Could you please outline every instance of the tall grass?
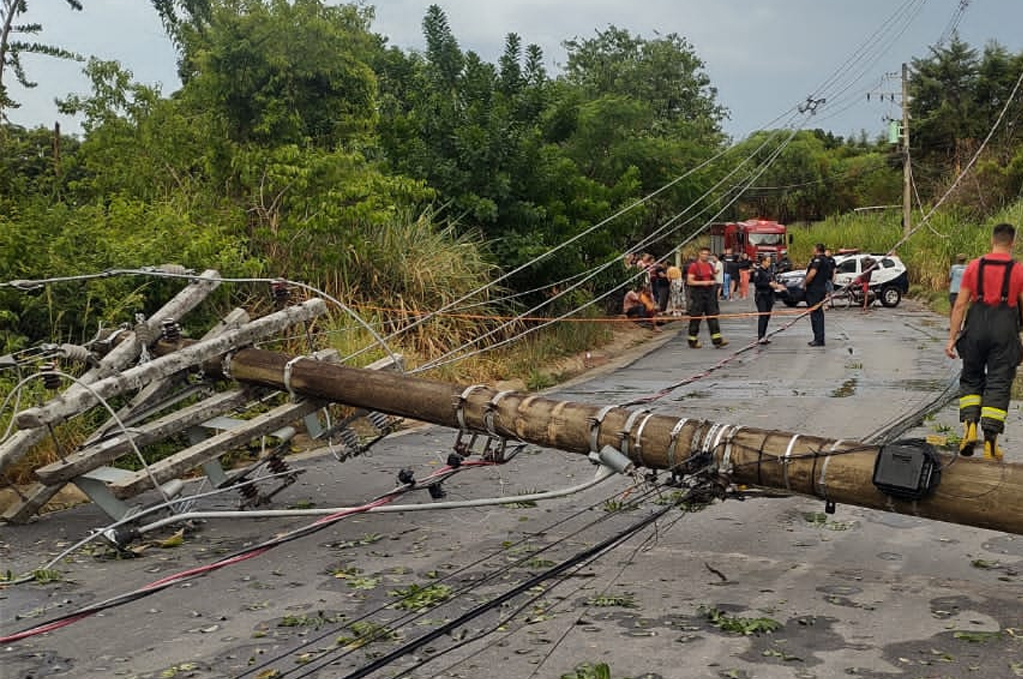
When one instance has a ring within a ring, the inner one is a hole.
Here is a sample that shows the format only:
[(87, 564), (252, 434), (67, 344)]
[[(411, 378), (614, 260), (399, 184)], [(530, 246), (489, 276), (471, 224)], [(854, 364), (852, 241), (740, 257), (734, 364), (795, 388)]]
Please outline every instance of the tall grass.
[[(323, 284), (354, 309), (382, 337), (413, 325), (427, 314), (443, 309), (494, 280), (498, 272), (473, 234), (458, 233), (452, 226), (436, 222), (431, 211), (416, 215), (396, 213), (383, 227), (365, 229), (347, 237), (348, 246), (339, 269), (325, 274)], [(404, 354), (407, 367), (418, 367), (463, 346), (466, 355), (515, 337), (541, 321), (519, 321), (505, 325), (506, 319), (518, 310), (514, 305), (499, 301), (504, 290), (495, 285), (389, 341), (390, 350)], [(562, 322), (535, 331), (508, 345), (486, 351), (431, 371), (429, 376), (450, 381), (491, 381), (533, 376), (541, 365), (607, 342), (613, 333), (605, 323)], [(354, 365), (364, 365), (387, 354), (362, 324), (345, 314), (334, 314), (322, 329), (329, 334), (329, 342), (343, 357), (358, 353)]]

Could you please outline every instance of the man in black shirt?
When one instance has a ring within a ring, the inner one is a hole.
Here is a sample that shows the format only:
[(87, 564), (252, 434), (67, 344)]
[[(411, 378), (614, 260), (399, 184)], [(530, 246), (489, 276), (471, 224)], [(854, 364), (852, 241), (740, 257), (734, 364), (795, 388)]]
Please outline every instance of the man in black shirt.
[(739, 271), (739, 257), (735, 254), (731, 248), (726, 248), (724, 255), (720, 258), (724, 268), (724, 277), (722, 294), (722, 298), (727, 301), (735, 299), (735, 289), (738, 285)]
[(813, 338), (808, 346), (821, 347), (825, 346), (825, 334), (824, 313), (822, 303), (827, 294), (826, 289), (827, 282), (832, 280), (833, 272), (829, 259), (825, 254), (825, 248), (823, 244), (816, 244), (814, 256), (809, 263), (803, 285), (806, 292), (807, 305), (811, 308), (810, 316)]

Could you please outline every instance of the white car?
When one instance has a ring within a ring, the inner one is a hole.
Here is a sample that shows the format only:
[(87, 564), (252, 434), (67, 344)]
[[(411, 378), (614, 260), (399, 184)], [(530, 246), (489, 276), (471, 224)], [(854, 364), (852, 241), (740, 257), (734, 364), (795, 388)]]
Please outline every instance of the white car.
[(840, 289), (854, 282), (864, 270), (864, 260), (871, 259), (876, 263), (871, 273), (870, 288), (877, 296), (882, 305), (886, 307), (895, 307), (900, 303), (902, 296), (908, 293), (909, 285), (906, 267), (898, 256), (879, 254), (858, 254), (835, 255), (836, 266), (835, 289)]

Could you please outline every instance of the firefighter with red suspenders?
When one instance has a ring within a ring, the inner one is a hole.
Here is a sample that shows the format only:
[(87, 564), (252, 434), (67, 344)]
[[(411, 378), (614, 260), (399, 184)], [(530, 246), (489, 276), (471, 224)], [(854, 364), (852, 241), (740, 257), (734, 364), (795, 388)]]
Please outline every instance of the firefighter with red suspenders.
[(1016, 229), (1005, 223), (994, 226), (992, 237), (992, 252), (970, 263), (963, 275), (960, 293), (952, 310), (949, 339), (944, 352), (955, 359), (957, 351), (963, 362), (960, 384), (960, 419), (964, 426), (964, 433), (960, 443), (960, 453), (965, 456), (972, 455), (978, 439), (978, 424), (984, 435), (984, 453), (987, 458), (1001, 459), (1002, 453), (995, 440), (1003, 430), (1010, 398), (1010, 390), (1023, 354), (1020, 336), (1023, 301), (1023, 265), (1011, 259)]

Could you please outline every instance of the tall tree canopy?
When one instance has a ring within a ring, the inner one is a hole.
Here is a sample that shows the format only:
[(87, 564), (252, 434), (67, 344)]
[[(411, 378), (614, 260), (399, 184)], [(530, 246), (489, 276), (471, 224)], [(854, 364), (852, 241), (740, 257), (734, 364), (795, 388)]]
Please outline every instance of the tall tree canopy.
[[(913, 60), (913, 71), (910, 81), (911, 140), (915, 159), (921, 162), (916, 171), (926, 195), (943, 191), (950, 175), (958, 174), (979, 148), (1010, 101), (1010, 96), (1023, 70), (1023, 52), (1013, 54), (997, 43), (988, 44), (981, 52), (955, 37), (948, 44), (933, 47), (929, 56)], [(978, 182), (964, 182), (958, 197), (960, 202), (979, 207), (995, 207), (1018, 196), (1023, 175), (1023, 91), (1011, 103), (983, 158), (974, 171), (978, 173)]]

